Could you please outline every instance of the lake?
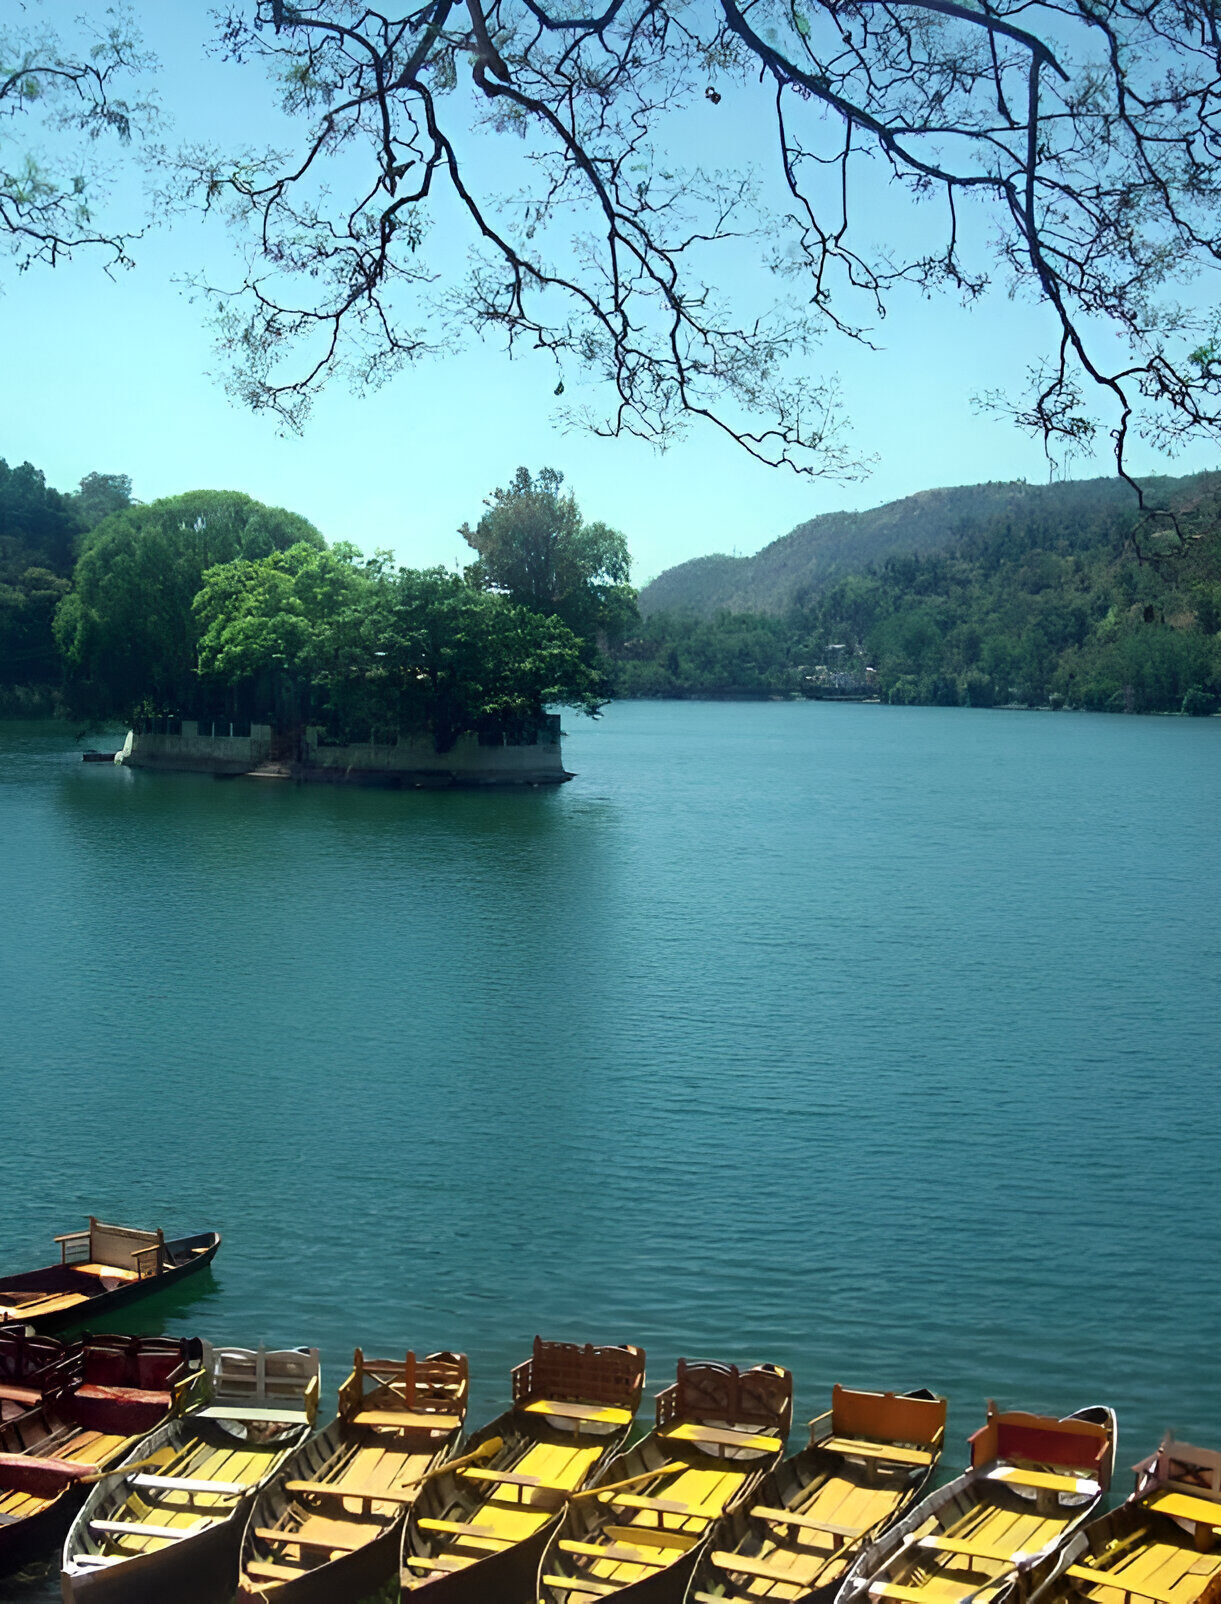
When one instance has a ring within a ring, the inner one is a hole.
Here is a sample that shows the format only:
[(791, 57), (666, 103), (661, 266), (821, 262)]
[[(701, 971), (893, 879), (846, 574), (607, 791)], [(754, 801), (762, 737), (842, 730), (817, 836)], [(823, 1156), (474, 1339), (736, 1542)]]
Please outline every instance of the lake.
[[(1060, 1412), (1105, 1399), (1120, 1411), (1120, 1467), (1151, 1451), (1163, 1429), (1221, 1448), (1221, 1098), (1220, 721), (850, 705), (638, 703), (567, 721), (570, 786), (516, 793), (398, 793), (148, 774), (83, 764), (68, 732), (47, 726), (0, 725), (0, 1045), (6, 1138), (0, 1145), (0, 1262), (14, 1270), (50, 1260), (52, 1237), (96, 1215), (177, 1233), (219, 1227), (226, 1240), (197, 1292), (136, 1306), (130, 1322), (249, 1344), (318, 1344), (328, 1410), (357, 1343), (382, 1357), (451, 1346), (472, 1356), (472, 1422), (498, 1412), (534, 1334), (645, 1346), (651, 1393), (671, 1379), (676, 1356), (784, 1363), (796, 1372), (799, 1421), (825, 1408), (831, 1384), (938, 1388), (952, 1400), (945, 1469), (957, 1468), (986, 1402)], [(52, 1579), (21, 1596), (59, 1596)]]

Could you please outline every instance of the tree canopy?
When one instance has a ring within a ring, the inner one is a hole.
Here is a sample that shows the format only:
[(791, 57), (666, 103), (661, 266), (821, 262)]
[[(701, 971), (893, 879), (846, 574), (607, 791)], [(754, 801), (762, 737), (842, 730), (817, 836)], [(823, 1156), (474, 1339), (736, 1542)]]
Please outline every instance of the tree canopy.
[(560, 622), (478, 589), (446, 570), (393, 569), (387, 556), (367, 560), (347, 545), (322, 551), (304, 544), (256, 561), (238, 561), (209, 569), (196, 599), (202, 676), (229, 688), (248, 715), (325, 724), (337, 737), (367, 739), (372, 734), (430, 734), (438, 751), (448, 751), (461, 734), (490, 727), (502, 731), (536, 725), (547, 703), (566, 703), (597, 711), (596, 678), (582, 659), (579, 640)]
[(464, 523), (459, 533), (478, 554), (478, 561), (467, 569), (467, 578), (478, 586), (507, 593), (513, 601), (536, 612), (556, 616), (591, 644), (600, 636), (619, 637), (636, 615), (635, 593), (630, 586), (630, 557), (625, 537), (602, 522), (585, 523), (573, 492), (563, 493), (563, 474), (545, 467), (535, 476), (521, 466), (508, 489), (496, 488), (487, 501), (487, 509), (474, 528)]
[(73, 592), (63, 600), (56, 617), (55, 634), (70, 672), (74, 702), (84, 714), (129, 716), (142, 707), (176, 710), (189, 701), (195, 685), (199, 632), (192, 605), (206, 569), (241, 558), (256, 559), (298, 544), (323, 547), (322, 535), (301, 515), (262, 504), (239, 492), (196, 491), (115, 512), (84, 536)]
[[(247, 0), (225, 12), (222, 41), (233, 61), (262, 63), (300, 137), (289, 151), (235, 150), (223, 140), (180, 153), (181, 193), (227, 215), (251, 242), (245, 284), (221, 286), (238, 388), (247, 401), (297, 419), (320, 383), (341, 367), (366, 384), (410, 359), (448, 349), (463, 327), (550, 352), (560, 380), (589, 373), (606, 385), (596, 409), (574, 413), (603, 432), (662, 440), (695, 415), (715, 423), (760, 459), (810, 472), (848, 469), (828, 365), (811, 361), (813, 342), (830, 333), (869, 344), (900, 285), (973, 301), (992, 291), (1035, 297), (1050, 316), (1017, 417), (1058, 451), (1073, 451), (1109, 428), (1120, 470), (1134, 428), (1163, 444), (1219, 428), (1221, 379), (1215, 285), (1220, 258), (1221, 42), (1211, 1), (961, 0), (603, 0), (591, 9), (539, 0), (434, 0), (389, 13), (337, 0)], [(715, 145), (720, 117), (725, 148), (741, 150), (734, 129), (770, 126), (775, 155), (770, 172), (678, 164), (671, 151), (701, 129)], [(472, 248), (470, 275), (436, 290), (429, 230)], [(721, 290), (744, 249), (772, 275), (737, 304)]]

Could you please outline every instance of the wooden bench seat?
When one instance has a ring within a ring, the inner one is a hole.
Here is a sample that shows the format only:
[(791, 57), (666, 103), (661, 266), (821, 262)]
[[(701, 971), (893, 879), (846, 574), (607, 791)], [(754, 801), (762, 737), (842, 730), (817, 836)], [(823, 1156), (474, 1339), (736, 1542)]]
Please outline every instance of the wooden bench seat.
[(114, 1536), (142, 1536), (164, 1538), (179, 1541), (207, 1528), (210, 1522), (201, 1519), (192, 1526), (174, 1527), (148, 1523), (124, 1522), (93, 1518), (89, 1523), (91, 1530)]
[(659, 1434), (665, 1439), (696, 1444), (742, 1448), (761, 1451), (773, 1451), (781, 1447), (779, 1438), (729, 1429), (710, 1427), (694, 1422), (684, 1422)]
[(451, 1555), (429, 1557), (418, 1555), (406, 1555), (403, 1562), (407, 1567), (442, 1573), (465, 1569), (476, 1562), (471, 1556)]
[(630, 1424), (634, 1417), (631, 1411), (623, 1408), (586, 1403), (537, 1399), (522, 1406), (525, 1412), (599, 1424), (624, 1425)]
[(702, 1534), (689, 1533), (663, 1528), (609, 1524), (603, 1528), (603, 1534), (618, 1542), (661, 1548), (668, 1548), (686, 1552), (702, 1540)]
[(919, 1547), (940, 1552), (1012, 1566), (1022, 1557), (1020, 1553), (1006, 1552), (986, 1549), (967, 1539), (959, 1539), (934, 1533), (916, 1539)]
[(356, 1414), (353, 1418), (353, 1425), (406, 1430), (428, 1430), (446, 1433), (452, 1432), (462, 1425), (462, 1418), (456, 1415), (402, 1410), (368, 1410)]
[(711, 1554), (712, 1562), (723, 1569), (770, 1582), (786, 1583), (795, 1586), (803, 1586), (812, 1578), (804, 1572), (793, 1569), (784, 1569), (753, 1557), (719, 1550)]
[(556, 1574), (547, 1574), (542, 1577), (543, 1582), (555, 1590), (589, 1594), (596, 1596), (604, 1596), (619, 1591), (621, 1584), (604, 1582), (588, 1577), (567, 1577)]
[(510, 1546), (512, 1540), (500, 1536), (493, 1527), (437, 1518), (423, 1517), (417, 1522), (421, 1530), (481, 1539), (485, 1541), (494, 1541), (501, 1546)]
[(254, 1536), (270, 1544), (277, 1545), (285, 1544), (322, 1551), (332, 1551), (353, 1552), (364, 1546), (364, 1541), (341, 1537), (313, 1538), (305, 1536), (298, 1532), (256, 1527), (254, 1531)]
[(988, 1479), (1012, 1485), (1038, 1490), (1096, 1495), (1100, 1492), (1100, 1484), (1093, 1479), (1056, 1473), (1041, 1472), (1010, 1465), (1000, 1465), (988, 1472)]
[(1161, 1489), (1145, 1500), (1147, 1508), (1174, 1518), (1193, 1521), (1213, 1528), (1221, 1526), (1221, 1502), (1215, 1502), (1204, 1497)]
[(786, 1524), (847, 1539), (859, 1537), (868, 1531), (869, 1527), (853, 1527), (834, 1523), (811, 1516), (775, 1507), (760, 1505), (751, 1508), (749, 1512), (752, 1517), (757, 1517), (771, 1524)]
[(815, 1446), (847, 1454), (865, 1457), (898, 1464), (913, 1465), (930, 1465), (935, 1457), (931, 1451), (904, 1447), (894, 1444), (878, 1443), (862, 1440), (832, 1436), (819, 1442)]
[(139, 1474), (130, 1478), (132, 1485), (138, 1489), (164, 1491), (178, 1491), (234, 1497), (245, 1495), (250, 1489), (246, 1484), (231, 1482), (184, 1478), (151, 1474)]
[(300, 1569), (294, 1569), (284, 1565), (260, 1560), (253, 1560), (246, 1563), (245, 1570), (248, 1575), (273, 1581), (293, 1581), (299, 1579), (304, 1572)]
[(306, 1495), (409, 1505), (415, 1502), (418, 1493), (415, 1489), (399, 1490), (366, 1487), (340, 1483), (322, 1483), (304, 1480), (296, 1480), (285, 1483), (285, 1492), (296, 1495)]
[(0, 1383), (0, 1398), (32, 1407), (36, 1407), (42, 1400), (42, 1393), (35, 1389), (11, 1383)]
[[(938, 1604), (953, 1604), (942, 1595), (924, 1588), (903, 1586), (899, 1584), (886, 1582), (876, 1582), (869, 1585), (868, 1592), (871, 1597), (897, 1600), (901, 1604), (930, 1604), (930, 1600), (935, 1598)], [(974, 1589), (968, 1588), (959, 1598), (967, 1599)]]
[(647, 1512), (678, 1515), (700, 1519), (705, 1521), (715, 1518), (693, 1509), (691, 1505), (681, 1501), (610, 1491), (598, 1494), (598, 1501), (615, 1506)]
[(672, 1562), (672, 1558), (659, 1558), (647, 1553), (644, 1549), (613, 1542), (605, 1545), (593, 1544), (570, 1539), (561, 1539), (558, 1544), (560, 1551), (617, 1563), (626, 1563), (652, 1569), (664, 1569)]
[(76, 1263), (70, 1267), (74, 1270), (101, 1278), (112, 1278), (124, 1282), (134, 1282), (140, 1279), (138, 1272), (125, 1268), (94, 1262)]
[(1153, 1600), (1158, 1604), (1174, 1604), (1174, 1596), (1170, 1591), (1158, 1589), (1152, 1583), (1126, 1580), (1123, 1574), (1082, 1565), (1070, 1565), (1064, 1573), (1075, 1580), (1112, 1589), (1141, 1598)]
[(540, 1477), (515, 1472), (488, 1470), (472, 1467), (467, 1467), (459, 1470), (457, 1474), (463, 1478), (491, 1484), (502, 1484), (524, 1488), (560, 1493), (565, 1493), (570, 1490), (562, 1485), (546, 1482)]

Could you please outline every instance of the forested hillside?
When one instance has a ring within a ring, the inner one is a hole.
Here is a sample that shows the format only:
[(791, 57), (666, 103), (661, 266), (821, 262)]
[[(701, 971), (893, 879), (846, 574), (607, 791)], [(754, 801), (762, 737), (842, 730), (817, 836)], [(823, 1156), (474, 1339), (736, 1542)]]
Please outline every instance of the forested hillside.
[[(986, 486), (934, 494), (966, 521), (935, 550), (921, 547), (851, 567), (842, 544), (816, 584), (817, 557), (831, 548), (805, 526), (748, 561), (759, 566), (741, 605), (707, 614), (706, 602), (671, 611), (657, 611), (657, 595), (682, 593), (670, 580), (700, 566), (678, 568), (642, 592), (643, 625), (620, 652), (616, 689), (623, 696), (876, 695), (893, 702), (983, 705), (1065, 705), (1121, 711), (1213, 711), (1221, 694), (1221, 474), (1159, 483), (1156, 493), (1179, 509), (1192, 536), (1183, 554), (1152, 562), (1139, 560), (1130, 540), (1139, 516), (1130, 494), (1109, 480), (1048, 487)], [(858, 518), (868, 524), (869, 540), (905, 524), (915, 498)], [(763, 596), (783, 598), (767, 609)]]
[[(1101, 523), (1124, 530), (1133, 522), (1133, 497), (1130, 488), (1114, 477), (1049, 485), (999, 482), (930, 490), (863, 512), (831, 512), (805, 522), (748, 558), (716, 555), (698, 558), (665, 571), (639, 592), (641, 613), (686, 612), (708, 619), (721, 610), (781, 613), (829, 587), (838, 577), (889, 558), (945, 550), (955, 543), (1006, 525), (1010, 528), (1054, 531), (1095, 528)], [(1150, 501), (1181, 501), (1193, 497), (1206, 476), (1147, 480)]]

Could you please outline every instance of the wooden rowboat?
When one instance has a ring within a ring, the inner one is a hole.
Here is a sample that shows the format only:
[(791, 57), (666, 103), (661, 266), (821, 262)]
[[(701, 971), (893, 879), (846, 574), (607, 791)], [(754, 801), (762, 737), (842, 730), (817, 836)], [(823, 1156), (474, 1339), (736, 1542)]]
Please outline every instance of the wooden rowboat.
[(396, 1571), (403, 1521), (428, 1476), (451, 1456), (462, 1433), (469, 1389), (466, 1356), (439, 1352), (419, 1361), (409, 1352), (404, 1362), (366, 1359), (357, 1348), (352, 1372), (339, 1391), (339, 1418), (292, 1456), (257, 1498), (247, 1523), (241, 1553), (239, 1596), (281, 1604), (354, 1604), (379, 1588)]
[(760, 1485), (750, 1505), (723, 1519), (698, 1563), (688, 1593), (688, 1604), (754, 1604), (758, 1601), (830, 1601), (857, 1555), (921, 1496), (938, 1463), (944, 1436), (946, 1401), (923, 1389), (902, 1394), (855, 1391), (836, 1385), (830, 1410), (810, 1423), (810, 1445), (780, 1464)]
[(205, 1401), (181, 1417), (168, 1421), (137, 1444), (115, 1474), (95, 1486), (70, 1528), (64, 1547), (60, 1582), (65, 1604), (186, 1604), (232, 1591), (244, 1524), (257, 1493), (309, 1436), (316, 1412), (320, 1379), (317, 1350), (215, 1349), (204, 1343)]
[(1155, 1454), (1136, 1467), (1136, 1489), (1122, 1506), (1092, 1521), (1070, 1539), (1058, 1555), (1035, 1570), (1026, 1593), (1028, 1604), (1214, 1604), (1221, 1599), (1221, 1553), (1214, 1542), (1221, 1523), (1221, 1453), (1177, 1442), (1168, 1434)]
[(534, 1597), (539, 1558), (561, 1518), (565, 1498), (587, 1486), (609, 1463), (627, 1440), (643, 1390), (645, 1354), (635, 1346), (581, 1346), (535, 1338), (531, 1358), (512, 1371), (512, 1407), (465, 1442), (456, 1463), (425, 1484), (404, 1525), (400, 1576), (402, 1597), (414, 1599), (419, 1591), (427, 1604), (519, 1604)]
[(214, 1231), (166, 1242), (162, 1230), (148, 1231), (106, 1224), (90, 1216), (88, 1229), (55, 1238), (61, 1250), (60, 1264), (0, 1279), (0, 1327), (8, 1323), (44, 1333), (89, 1321), (150, 1292), (161, 1291), (205, 1267), (215, 1256), (222, 1238)]
[(766, 1364), (741, 1372), (734, 1366), (679, 1361), (677, 1381), (657, 1396), (655, 1430), (612, 1463), (588, 1492), (570, 1501), (565, 1519), (542, 1557), (537, 1596), (545, 1604), (586, 1604), (611, 1597), (618, 1604), (679, 1604), (717, 1520), (751, 1500), (762, 1478), (777, 1465), (791, 1423), (792, 1377), (788, 1371)]
[[(38, 1387), (35, 1403), (0, 1426), (0, 1573), (11, 1571), (58, 1545), (87, 1494), (89, 1478), (122, 1460), (151, 1427), (184, 1403), (198, 1374), (199, 1344), (151, 1339), (95, 1338), (69, 1349), (42, 1337), (30, 1341), (24, 1358), (32, 1359), (52, 1348), (57, 1350), (49, 1369), (26, 1374)], [(17, 1333), (4, 1333), (5, 1347)]]
[(1004, 1604), (1017, 1592), (1019, 1582), (1041, 1560), (1052, 1555), (1094, 1511), (1110, 1481), (1115, 1447), (1115, 1418), (1109, 1407), (1089, 1407), (1063, 1419), (1017, 1412), (1001, 1413), (990, 1402), (986, 1424), (970, 1438), (972, 1461), (970, 1470), (934, 1492), (859, 1555), (839, 1594), (842, 1604), (894, 1601), (902, 1604)]

